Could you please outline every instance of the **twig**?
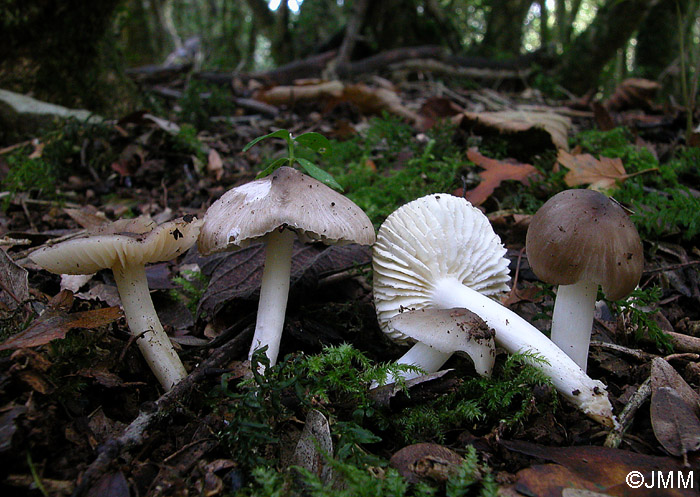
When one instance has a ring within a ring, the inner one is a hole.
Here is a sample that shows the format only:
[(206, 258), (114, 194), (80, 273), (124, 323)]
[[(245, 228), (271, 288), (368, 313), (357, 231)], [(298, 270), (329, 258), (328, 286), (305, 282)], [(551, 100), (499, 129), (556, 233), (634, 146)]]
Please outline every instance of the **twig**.
[(213, 368), (219, 368), (232, 357), (248, 350), (253, 331), (250, 326), (233, 339), (219, 348), (184, 379), (179, 382), (169, 391), (165, 393), (153, 404), (148, 403), (130, 425), (126, 427), (119, 437), (108, 441), (100, 447), (98, 456), (88, 467), (83, 474), (72, 495), (76, 497), (82, 496), (104, 473), (115, 460), (124, 452), (132, 449), (142, 444), (146, 437), (146, 431), (159, 421), (167, 417), (174, 406), (184, 400), (188, 395), (199, 383), (207, 378), (208, 372)]
[(7, 153), (11, 152), (16, 149), (28, 145), (32, 144), (32, 140), (29, 140), (18, 143), (2, 148), (0, 148), (0, 155), (3, 155)]
[(618, 448), (623, 438), (624, 433), (631, 423), (638, 409), (651, 395), (651, 377), (648, 377), (639, 387), (630, 399), (625, 407), (619, 417), (618, 424), (609, 434), (604, 444), (605, 447), (614, 448)]
[(700, 357), (700, 355), (695, 353), (674, 353), (676, 354), (671, 354), (664, 357), (665, 361), (678, 360), (682, 360), (697, 361)]
[(673, 271), (690, 267), (700, 264), (700, 261), (690, 261), (686, 262), (662, 267), (650, 269), (643, 272), (644, 275), (649, 275), (661, 272)]
[(636, 349), (629, 348), (624, 346), (612, 343), (603, 342), (599, 341), (591, 341), (590, 344), (591, 347), (596, 347), (606, 349), (611, 351), (618, 352), (631, 356), (642, 361), (650, 360), (656, 357), (656, 355)]

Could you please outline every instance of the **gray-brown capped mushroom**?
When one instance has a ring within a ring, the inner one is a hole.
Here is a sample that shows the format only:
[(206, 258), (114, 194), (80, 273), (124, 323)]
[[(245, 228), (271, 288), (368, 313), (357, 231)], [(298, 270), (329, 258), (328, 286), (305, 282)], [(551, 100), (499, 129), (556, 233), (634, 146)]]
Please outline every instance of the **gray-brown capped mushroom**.
[(91, 274), (103, 269), (112, 269), (119, 293), (127, 323), (148, 365), (166, 390), (185, 377), (187, 373), (162, 326), (155, 311), (146, 280), (145, 264), (169, 260), (183, 253), (194, 244), (197, 238), (201, 221), (189, 216), (158, 225), (149, 218), (145, 217), (116, 221), (80, 236), (51, 246), (44, 247), (30, 254), (31, 260), (46, 270), (59, 274)]
[(551, 336), (552, 340), (568, 354), (582, 369), (586, 369), (595, 302), (599, 284), (609, 300), (618, 300), (628, 295), (638, 285), (643, 269), (643, 247), (638, 233), (627, 212), (616, 202), (599, 192), (585, 189), (575, 189), (562, 191), (549, 199), (532, 218), (526, 237), (526, 250), (531, 268), (542, 281), (558, 286), (553, 314)]
[(266, 345), (270, 364), (275, 364), (278, 354), (288, 295), (290, 279), (292, 248), (295, 237), (307, 243), (317, 241), (329, 244), (357, 243), (370, 246), (375, 240), (374, 228), (365, 213), (349, 199), (318, 181), (290, 167), (281, 167), (270, 175), (229, 190), (208, 209), (198, 242), (199, 251), (204, 255), (244, 247), (258, 240), (266, 241), (266, 253), (255, 332), (249, 355)]

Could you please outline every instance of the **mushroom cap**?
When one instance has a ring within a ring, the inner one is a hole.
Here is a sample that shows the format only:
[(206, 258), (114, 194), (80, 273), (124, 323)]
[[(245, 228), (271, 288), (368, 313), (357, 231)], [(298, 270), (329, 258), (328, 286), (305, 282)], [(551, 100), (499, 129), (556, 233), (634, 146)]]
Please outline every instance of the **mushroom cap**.
[(282, 227), (294, 230), (302, 241), (320, 241), (327, 244), (340, 243), (357, 243), (370, 246), (375, 240), (374, 227), (365, 213), (349, 199), (320, 182), (290, 167), (281, 167), (268, 176), (242, 185), (229, 190), (208, 209), (198, 242), (199, 252), (205, 255), (216, 252), (241, 248), (251, 244), (254, 240)]
[(421, 309), (432, 305), (431, 294), (435, 283), (444, 278), (454, 278), (463, 284), (485, 295), (491, 295), (508, 290), (509, 272), (509, 261), (504, 257), (506, 250), (485, 215), (463, 198), (445, 194), (434, 194), (419, 198), (402, 206), (387, 217), (379, 230), (373, 250), (374, 296), (379, 324), (391, 338), (401, 341), (406, 340), (407, 336), (390, 326), (389, 320), (404, 310)]
[(643, 268), (643, 247), (638, 233), (627, 212), (616, 202), (599, 192), (585, 189), (574, 189), (560, 192), (549, 199), (531, 219), (526, 238), (526, 250), (531, 268), (542, 281), (558, 285), (570, 285), (582, 280), (590, 281), (601, 285), (606, 296), (612, 300), (617, 300), (629, 294), (639, 282)]
[(418, 310), (401, 312), (389, 321), (392, 328), (408, 337), (431, 347), (445, 354), (460, 352), (464, 353), (472, 359), (476, 370), (481, 376), (490, 375), (495, 361), (495, 332), (476, 314), (466, 309), (457, 308), (451, 309), (426, 308)]
[(29, 256), (32, 261), (48, 271), (61, 274), (91, 274), (100, 270), (117, 266), (142, 265), (149, 263), (169, 260), (184, 252), (195, 243), (202, 221), (192, 216), (187, 216), (158, 225), (148, 217), (143, 216), (138, 218), (116, 221), (66, 241), (39, 249)]

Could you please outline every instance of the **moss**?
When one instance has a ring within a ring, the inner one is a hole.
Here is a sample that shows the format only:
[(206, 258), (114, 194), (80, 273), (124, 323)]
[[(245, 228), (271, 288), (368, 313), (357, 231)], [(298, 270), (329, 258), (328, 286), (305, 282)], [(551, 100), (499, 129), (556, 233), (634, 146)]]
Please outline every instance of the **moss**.
[(439, 126), (425, 135), (425, 140), (414, 140), (412, 128), (395, 118), (373, 118), (365, 134), (346, 142), (334, 142), (328, 170), (345, 189), (346, 195), (363, 209), (376, 226), (399, 206), (417, 198), (431, 193), (452, 192), (460, 186), (460, 173), (468, 166), (465, 157), (450, 141), (453, 129), (447, 125)]

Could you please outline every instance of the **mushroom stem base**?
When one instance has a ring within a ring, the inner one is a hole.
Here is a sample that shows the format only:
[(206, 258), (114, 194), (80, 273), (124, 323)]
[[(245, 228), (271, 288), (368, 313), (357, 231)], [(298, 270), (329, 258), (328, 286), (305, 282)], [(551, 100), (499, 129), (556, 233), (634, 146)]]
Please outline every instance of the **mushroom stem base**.
[(188, 375), (168, 336), (165, 332), (159, 320), (150, 295), (144, 266), (139, 266), (114, 267), (113, 274), (117, 285), (125, 316), (132, 335), (137, 336), (137, 343), (147, 363), (165, 390), (170, 390), (172, 386)]
[(459, 307), (468, 309), (482, 318), (495, 332), (495, 342), (512, 354), (528, 352), (538, 355), (540, 360), (534, 359), (529, 362), (539, 369), (550, 378), (555, 388), (566, 398), (589, 416), (611, 427), (615, 421), (612, 412), (612, 408), (606, 393), (604, 384), (598, 380), (593, 380), (567, 355), (541, 332), (521, 317), (494, 300), (466, 286), (455, 278), (444, 278), (436, 283), (432, 293), (431, 300), (436, 307), (447, 308)]
[[(425, 373), (415, 372), (405, 372), (400, 375), (407, 381), (428, 373), (432, 373), (438, 371), (447, 360), (451, 357), (452, 353), (443, 353), (432, 347), (421, 342), (417, 342), (401, 357), (395, 362), (398, 364), (419, 366)], [(396, 378), (389, 378), (386, 383), (390, 383), (396, 380)]]
[(275, 364), (278, 357), (289, 291), (291, 271), (291, 262), (293, 243), (296, 236), (290, 229), (274, 230), (266, 236), (267, 240), (265, 263), (263, 272), (255, 331), (249, 355), (250, 360), (254, 351), (267, 345), (266, 355), (271, 365)]
[(551, 340), (565, 352), (575, 362), (585, 371), (587, 370), (587, 361), (594, 314), (595, 303), (598, 285), (589, 281), (580, 281), (571, 285), (560, 285), (557, 290), (551, 326)]

